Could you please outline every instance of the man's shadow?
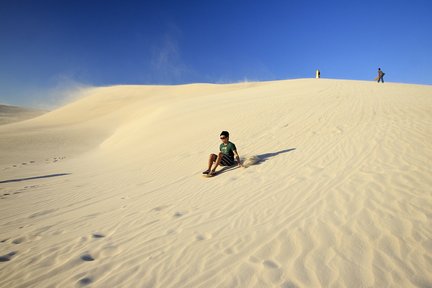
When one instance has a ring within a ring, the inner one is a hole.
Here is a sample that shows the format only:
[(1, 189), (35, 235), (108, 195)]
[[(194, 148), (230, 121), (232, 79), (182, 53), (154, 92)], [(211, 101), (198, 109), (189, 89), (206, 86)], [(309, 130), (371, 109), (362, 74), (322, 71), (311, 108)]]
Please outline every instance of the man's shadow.
[[(291, 149), (287, 149), (276, 152), (269, 153), (253, 156), (256, 157), (256, 162), (254, 161), (250, 165), (244, 166), (247, 167), (255, 165), (258, 165), (266, 161), (271, 158), (281, 154), (287, 153), (291, 151), (296, 150), (296, 148), (289, 148)], [(230, 171), (238, 168), (238, 166), (224, 166), (217, 172), (218, 174)], [(242, 159), (245, 160), (247, 159)]]
[(278, 155), (290, 152), (294, 150), (296, 150), (296, 148), (289, 148), (291, 149), (287, 149), (276, 152), (261, 154), (262, 155), (257, 155), (258, 159), (259, 159), (257, 164), (260, 164), (268, 160), (273, 157), (278, 156)]

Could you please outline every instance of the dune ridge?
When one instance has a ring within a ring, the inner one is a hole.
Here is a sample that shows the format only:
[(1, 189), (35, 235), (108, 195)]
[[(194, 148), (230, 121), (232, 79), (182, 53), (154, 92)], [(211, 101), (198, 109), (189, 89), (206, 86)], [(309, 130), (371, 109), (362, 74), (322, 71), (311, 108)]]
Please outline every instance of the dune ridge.
[[(200, 84), (173, 86), (117, 86), (88, 89), (77, 101), (33, 119), (0, 126), (0, 287), (311, 287), (428, 287), (432, 285), (432, 193), (432, 162), (432, 86), (325, 79), (300, 79), (295, 80), (216, 85)], [(217, 151), (221, 130), (228, 130), (242, 157), (251, 161), (247, 167), (230, 170), (210, 179), (201, 176), (209, 154)]]

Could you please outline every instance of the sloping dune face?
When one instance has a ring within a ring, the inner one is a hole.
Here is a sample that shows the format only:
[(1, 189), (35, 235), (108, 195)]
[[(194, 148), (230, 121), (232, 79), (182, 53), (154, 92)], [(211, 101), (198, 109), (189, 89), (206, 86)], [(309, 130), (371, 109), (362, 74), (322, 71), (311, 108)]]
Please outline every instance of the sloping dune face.
[[(432, 193), (432, 86), (317, 79), (296, 80), (222, 85), (199, 84), (175, 86), (119, 86), (89, 89), (75, 102), (31, 120), (0, 126), (0, 287), (366, 287), (432, 287)], [(226, 170), (214, 178), (202, 178), (210, 153), (218, 153), (221, 130), (228, 130), (242, 159), (255, 159), (249, 167)]]
[(47, 112), (42, 110), (24, 108), (15, 106), (5, 105), (0, 104), (0, 125), (2, 125), (29, 119), (39, 116), (45, 113)]

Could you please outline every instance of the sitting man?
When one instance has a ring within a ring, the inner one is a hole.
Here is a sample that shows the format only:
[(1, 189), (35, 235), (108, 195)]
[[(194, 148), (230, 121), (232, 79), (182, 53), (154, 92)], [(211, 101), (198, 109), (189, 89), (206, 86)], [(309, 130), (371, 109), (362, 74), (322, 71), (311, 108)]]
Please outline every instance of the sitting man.
[[(240, 156), (239, 158), (235, 144), (229, 141), (229, 132), (223, 130), (220, 135), (220, 139), (224, 142), (220, 144), (220, 151), (218, 155), (214, 154), (210, 154), (208, 165), (208, 169), (202, 173), (211, 176), (215, 175), (215, 170), (219, 165), (224, 166), (234, 166), (236, 163), (234, 160), (234, 155), (236, 158), (237, 164), (241, 168)], [(215, 164), (214, 168), (212, 169), (213, 164)]]

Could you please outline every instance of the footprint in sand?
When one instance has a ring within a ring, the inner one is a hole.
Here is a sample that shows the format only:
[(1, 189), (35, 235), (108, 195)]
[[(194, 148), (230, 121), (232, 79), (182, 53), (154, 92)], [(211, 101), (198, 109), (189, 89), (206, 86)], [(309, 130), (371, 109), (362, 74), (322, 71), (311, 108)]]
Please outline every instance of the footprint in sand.
[(79, 287), (86, 286), (92, 283), (93, 282), (93, 278), (91, 277), (86, 277), (81, 279), (80, 279), (78, 283)]
[(188, 213), (185, 211), (178, 211), (172, 216), (175, 218), (179, 218), (185, 215), (186, 214)]
[(18, 238), (13, 240), (12, 243), (15, 244), (20, 244), (25, 241), (25, 238), (24, 237), (20, 237)]
[(166, 231), (166, 235), (172, 235), (177, 234), (177, 230), (175, 229), (170, 229)]
[(207, 233), (200, 233), (198, 234), (197, 234), (195, 238), (197, 241), (201, 241), (206, 240), (212, 238), (212, 235)]
[(264, 266), (268, 268), (274, 269), (279, 268), (279, 265), (278, 265), (274, 262), (270, 260), (265, 260), (263, 263)]
[(169, 207), (168, 205), (161, 205), (163, 206), (158, 206), (153, 208), (152, 210), (151, 208), (151, 212), (159, 212)]
[(10, 261), (13, 256), (17, 254), (16, 253), (14, 250), (13, 252), (11, 252), (5, 255), (1, 256), (0, 257), (0, 262), (6, 262)]
[(95, 259), (89, 254), (87, 253), (80, 256), (81, 260), (89, 262), (90, 261), (94, 261)]
[(34, 218), (46, 215), (56, 211), (58, 209), (48, 209), (50, 210), (45, 210), (34, 213), (27, 218)]
[(280, 265), (279, 265), (275, 262), (271, 260), (266, 260), (262, 262), (262, 264), (264, 267), (264, 276), (274, 283), (278, 283), (282, 280), (283, 272), (280, 268)]
[(97, 233), (93, 233), (92, 236), (92, 237), (96, 239), (103, 238), (105, 237), (105, 235), (101, 233), (95, 232)]

